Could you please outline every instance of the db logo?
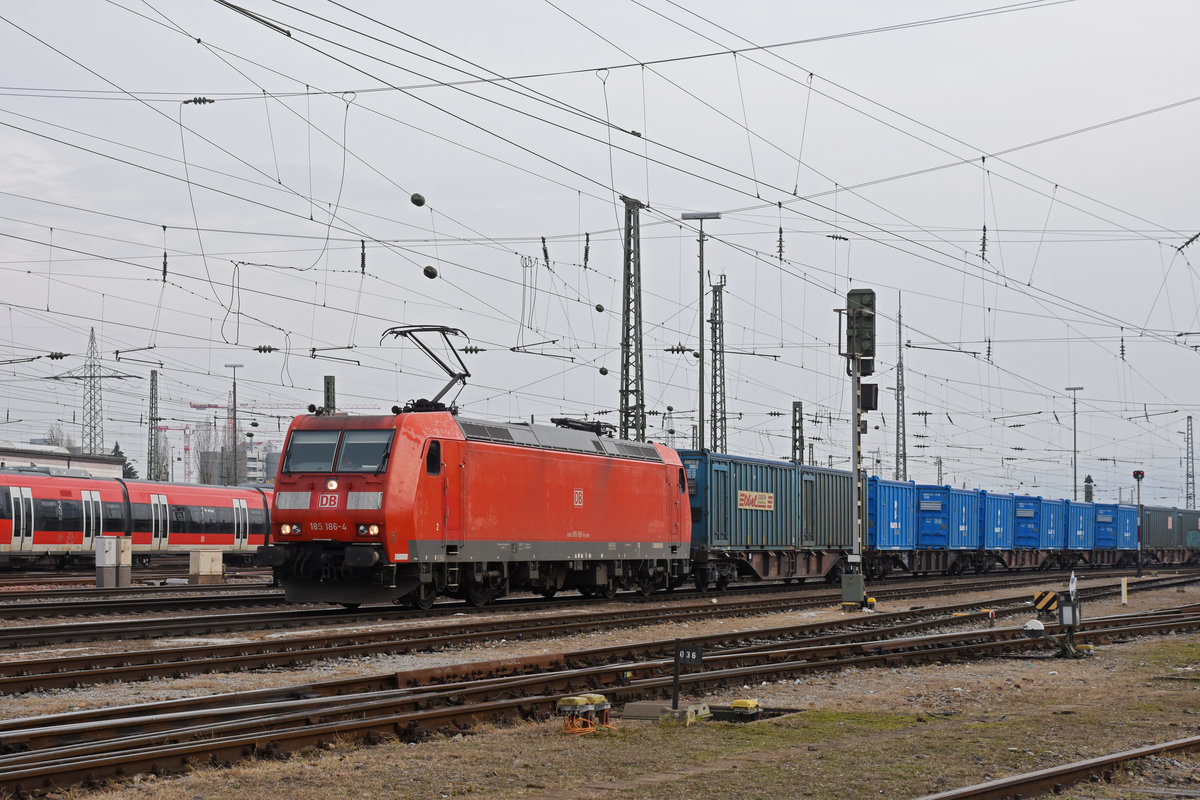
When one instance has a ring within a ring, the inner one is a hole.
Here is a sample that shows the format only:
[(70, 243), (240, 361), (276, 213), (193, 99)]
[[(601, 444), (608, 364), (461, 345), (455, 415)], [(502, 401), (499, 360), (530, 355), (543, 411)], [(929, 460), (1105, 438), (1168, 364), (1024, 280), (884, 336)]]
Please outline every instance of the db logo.
[(319, 497), (318, 504), (319, 508), (336, 508), (338, 505), (338, 494), (321, 494)]
[(584, 503), (584, 494), (583, 489), (574, 489), (574, 507), (583, 507)]

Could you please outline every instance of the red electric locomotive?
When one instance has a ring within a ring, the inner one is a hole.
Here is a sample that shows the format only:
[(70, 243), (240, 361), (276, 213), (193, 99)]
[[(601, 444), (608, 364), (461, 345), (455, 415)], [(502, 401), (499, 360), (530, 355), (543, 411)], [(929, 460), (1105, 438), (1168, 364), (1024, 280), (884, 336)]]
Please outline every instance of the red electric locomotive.
[(467, 420), (438, 409), (380, 416), (302, 415), (292, 422), (276, 482), (271, 544), (259, 550), (259, 562), (273, 568), (290, 601), (356, 604), (386, 601), (428, 607), (439, 594), (460, 597), (478, 605), (518, 589), (549, 595), (566, 588), (589, 594), (610, 594), (623, 587), (647, 592), (681, 583), (689, 570), (690, 515), (684, 471), (676, 452), (660, 445), (617, 440), (583, 428)]

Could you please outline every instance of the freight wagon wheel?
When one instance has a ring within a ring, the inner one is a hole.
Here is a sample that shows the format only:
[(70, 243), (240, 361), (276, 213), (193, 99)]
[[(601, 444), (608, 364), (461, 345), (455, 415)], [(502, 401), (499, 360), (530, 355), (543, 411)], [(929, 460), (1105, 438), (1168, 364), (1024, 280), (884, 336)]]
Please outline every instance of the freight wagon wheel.
[(546, 588), (537, 590), (537, 593), (546, 599), (550, 599), (554, 597), (557, 592), (557, 588)]
[(729, 576), (725, 575), (722, 575), (717, 578), (716, 587), (717, 591), (722, 592), (727, 591), (730, 580)]
[(708, 589), (709, 583), (709, 577), (707, 571), (700, 571), (695, 578), (695, 583), (697, 591), (704, 592)]

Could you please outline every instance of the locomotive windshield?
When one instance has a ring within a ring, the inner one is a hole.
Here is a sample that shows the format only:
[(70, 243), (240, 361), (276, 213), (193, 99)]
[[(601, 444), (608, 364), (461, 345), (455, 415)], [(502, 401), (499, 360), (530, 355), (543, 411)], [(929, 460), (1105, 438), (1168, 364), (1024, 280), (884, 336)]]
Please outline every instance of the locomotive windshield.
[(294, 431), (290, 440), (284, 464), (284, 472), (327, 472), (332, 471), (336, 449), (341, 431)]
[(345, 432), (337, 464), (337, 472), (381, 472), (385, 464), (393, 432), (389, 430), (354, 430)]
[(307, 472), (381, 472), (386, 466), (393, 430), (311, 431), (302, 430), (293, 432), (287, 451), (284, 467), (286, 473)]

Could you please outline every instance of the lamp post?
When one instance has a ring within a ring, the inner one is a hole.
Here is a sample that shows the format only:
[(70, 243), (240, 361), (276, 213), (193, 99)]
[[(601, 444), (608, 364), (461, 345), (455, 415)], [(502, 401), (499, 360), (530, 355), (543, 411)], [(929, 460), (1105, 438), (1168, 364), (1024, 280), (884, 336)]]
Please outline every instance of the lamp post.
[(1135, 479), (1137, 490), (1137, 577), (1142, 577), (1143, 573), (1142, 560), (1142, 509), (1140, 501), (1140, 487), (1144, 474), (1144, 470), (1134, 470), (1132, 474)]
[(245, 366), (240, 363), (228, 363), (224, 366), (233, 370), (231, 413), (231, 421), (232, 425), (229, 440), (232, 462), (232, 469), (227, 470), (226, 486), (238, 483), (238, 451), (237, 422), (237, 393), (236, 370)]
[(703, 230), (703, 221), (707, 219), (721, 219), (721, 212), (684, 212), (681, 216), (682, 220), (689, 221), (693, 220), (699, 222), (699, 291), (698, 298), (699, 318), (698, 322), (699, 332), (699, 343), (698, 356), (699, 370), (698, 391), (699, 395), (697, 441), (697, 449), (704, 450), (704, 391), (705, 383), (704, 360), (704, 329), (705, 325), (704, 314), (704, 246), (705, 236)]
[(1073, 447), (1072, 451), (1073, 477), (1073, 500), (1078, 501), (1077, 460), (1077, 392), (1084, 389), (1081, 385), (1080, 386), (1066, 387), (1065, 391), (1072, 392), (1073, 412)]

